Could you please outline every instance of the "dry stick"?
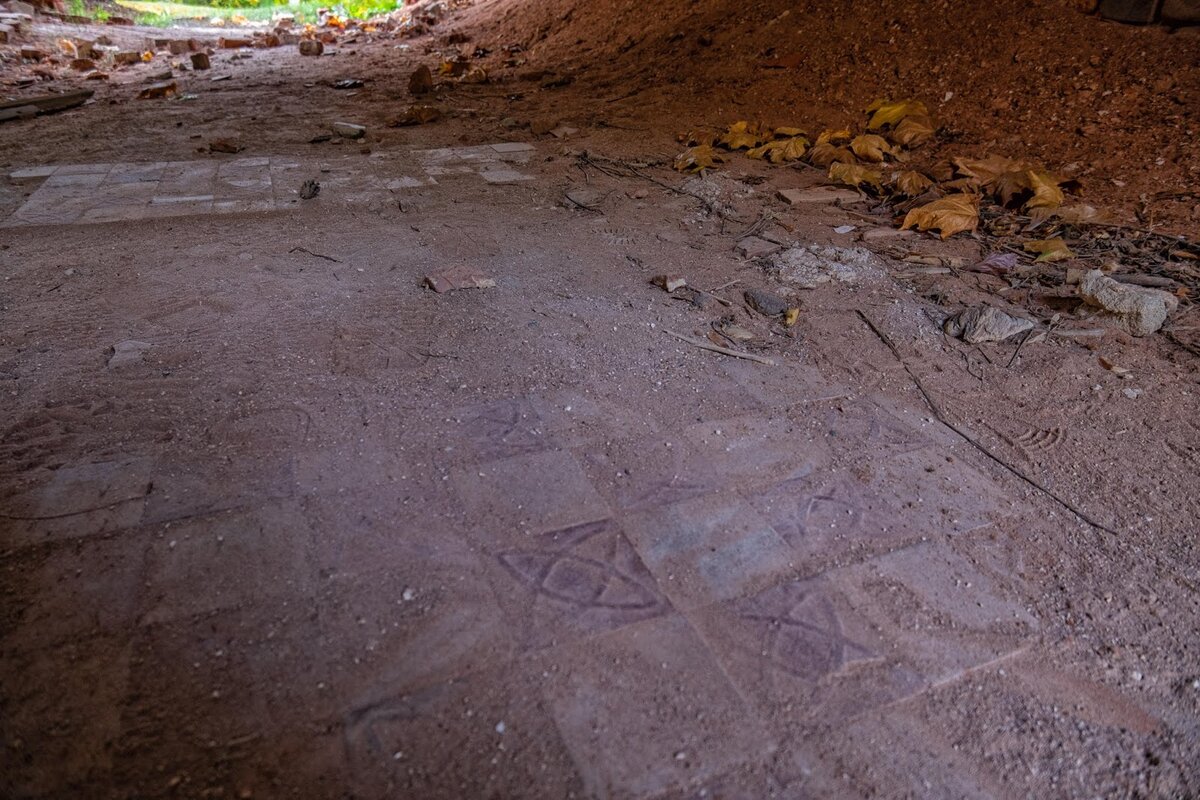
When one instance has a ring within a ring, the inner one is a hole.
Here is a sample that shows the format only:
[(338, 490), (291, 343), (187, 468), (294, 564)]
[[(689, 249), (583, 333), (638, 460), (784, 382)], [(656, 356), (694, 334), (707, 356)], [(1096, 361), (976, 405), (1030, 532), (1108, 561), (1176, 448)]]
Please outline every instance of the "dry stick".
[(708, 341), (664, 329), (664, 333), (700, 348), (721, 354), (752, 361), (771, 366), (775, 366), (775, 362), (767, 358), (753, 354), (721, 347)]
[(885, 344), (909, 376), (938, 421), (947, 427), (988, 458), (1030, 486), (1053, 500), (1087, 524), (1097, 529), (1113, 535), (1118, 535), (1113, 530), (1095, 520), (1062, 498), (993, 453), (955, 424), (945, 415), (917, 376), (906, 362), (891, 339), (877, 327), (863, 311), (855, 310), (857, 314), (871, 331)]

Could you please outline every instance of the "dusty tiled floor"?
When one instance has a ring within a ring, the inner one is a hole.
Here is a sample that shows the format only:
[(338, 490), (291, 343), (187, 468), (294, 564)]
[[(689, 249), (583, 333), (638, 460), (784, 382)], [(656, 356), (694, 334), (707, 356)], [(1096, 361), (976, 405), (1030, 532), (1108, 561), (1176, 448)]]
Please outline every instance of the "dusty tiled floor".
[[(1162, 580), (1157, 558), (1091, 528), (935, 420), (907, 374), (854, 311), (884, 327), (960, 417), (995, 449), (1123, 531), (1146, 535), (1150, 513), (1107, 504), (1084, 465), (1102, 462), (1079, 418), (1105, 426), (1120, 395), (1086, 370), (1095, 357), (1080, 347), (1029, 348), (1020, 374), (979, 363), (999, 396), (1037, 399), (1056, 380), (1061, 404), (982, 416), (962, 381), (961, 354), (942, 339), (921, 300), (880, 270), (809, 293), (796, 331), (760, 327), (775, 368), (698, 351), (662, 332), (706, 328), (716, 311), (674, 301), (647, 281), (656, 272), (683, 272), (699, 287), (768, 285), (760, 267), (732, 256), (734, 237), (691, 196), (587, 172), (556, 143), (469, 144), (434, 126), (393, 147), (145, 163), (68, 164), (15, 178), (32, 182), (5, 222), (0, 370), (6, 402), (0, 469), (3, 589), (0, 793), (7, 797), (627, 798), (1164, 796), (1194, 788), (1199, 675), (1189, 658), (1157, 649), (1180, 639), (1188, 613), (1131, 635), (1129, 626), (1153, 618), (1133, 589), (1091, 577), (1097, 553), (1128, 571), (1129, 586), (1154, 586), (1154, 605), (1188, 608), (1186, 555), (1176, 581)], [(462, 264), (495, 278), (496, 288), (435, 295), (420, 284), (430, 270)], [(828, 237), (840, 211), (784, 208), (797, 242)], [(110, 347), (128, 339), (149, 344), (140, 361), (110, 369)], [(601, 213), (562, 202), (563, 189), (598, 185)], [(737, 197), (766, 206), (773, 193), (745, 183)], [(297, 200), (301, 181), (321, 181), (317, 199)], [(729, 193), (720, 175), (699, 187)], [(1200, 437), (1182, 422), (1176, 443)]]

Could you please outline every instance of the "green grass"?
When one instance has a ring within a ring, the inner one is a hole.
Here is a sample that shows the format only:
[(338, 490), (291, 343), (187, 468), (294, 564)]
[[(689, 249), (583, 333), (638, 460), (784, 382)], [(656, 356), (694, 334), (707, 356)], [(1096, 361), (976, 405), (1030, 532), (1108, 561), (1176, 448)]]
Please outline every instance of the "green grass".
[[(226, 3), (237, 2), (253, 2), (257, 4), (237, 7), (181, 3), (168, 0), (116, 0), (117, 4), (136, 13), (135, 20), (140, 24), (166, 28), (178, 20), (205, 20), (217, 17), (227, 19), (238, 15), (252, 22), (268, 22), (277, 14), (286, 13), (294, 15), (298, 22), (318, 22), (318, 9), (331, 7), (328, 0), (303, 0), (297, 5), (270, 2), (270, 0), (222, 0)], [(345, 0), (331, 6), (341, 16), (364, 19), (377, 14), (387, 13), (401, 6), (399, 0)], [(71, 0), (72, 8), (77, 1), (82, 5), (83, 0)]]

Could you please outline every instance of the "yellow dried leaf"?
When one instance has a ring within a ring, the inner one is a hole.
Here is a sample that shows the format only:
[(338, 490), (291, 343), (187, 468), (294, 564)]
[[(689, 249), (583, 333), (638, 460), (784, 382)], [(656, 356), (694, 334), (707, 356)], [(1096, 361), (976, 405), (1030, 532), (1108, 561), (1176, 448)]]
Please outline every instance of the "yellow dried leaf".
[(830, 129), (825, 129), (818, 137), (816, 143), (818, 145), (828, 144), (834, 145), (847, 143), (854, 137), (849, 129), (840, 129), (836, 130)]
[(977, 179), (982, 184), (988, 184), (1004, 173), (1033, 168), (1033, 164), (1023, 161), (1019, 161), (1000, 156), (994, 155), (984, 159), (972, 159), (961, 157), (954, 157), (952, 161), (959, 175)]
[(711, 168), (716, 164), (724, 161), (723, 157), (710, 145), (702, 144), (686, 150), (677, 156), (674, 162), (674, 167), (677, 171), (698, 172)]
[(775, 138), (782, 138), (805, 137), (806, 135), (803, 129), (787, 126), (775, 128), (774, 133)]
[(893, 151), (891, 145), (881, 136), (873, 134), (863, 134), (854, 138), (850, 144), (850, 148), (858, 158), (864, 161), (874, 163), (882, 163), (887, 155), (891, 155)]
[(941, 188), (948, 192), (966, 192), (977, 193), (980, 188), (980, 181), (976, 178), (969, 178), (960, 178), (942, 183)]
[(783, 319), (785, 326), (790, 327), (794, 326), (798, 322), (800, 311), (799, 307), (791, 307), (784, 312)]
[(931, 118), (924, 115), (915, 115), (904, 118), (890, 133), (891, 141), (900, 146), (908, 148), (918, 147), (933, 137), (936, 129)]
[(856, 164), (851, 164), (836, 162), (830, 165), (828, 178), (833, 182), (855, 188), (867, 187), (879, 192), (882, 188), (882, 177), (879, 172)]
[(746, 155), (751, 158), (760, 159), (764, 158), (775, 164), (799, 160), (803, 157), (807, 149), (807, 141), (804, 137), (798, 136), (788, 139), (773, 141), (747, 151)]
[(1002, 205), (1008, 206), (1016, 204), (1026, 210), (1038, 208), (1052, 209), (1061, 206), (1064, 201), (1064, 193), (1059, 187), (1066, 180), (1043, 170), (1029, 169), (1004, 173), (997, 177), (993, 183), (996, 195)]
[(1027, 252), (1039, 254), (1035, 261), (1040, 262), (1055, 262), (1074, 258), (1075, 255), (1061, 238), (1056, 237), (1048, 240), (1037, 240), (1026, 242), (1024, 247)]
[(868, 124), (868, 131), (876, 131), (890, 125), (895, 125), (907, 117), (917, 115), (928, 116), (928, 110), (923, 102), (909, 99), (890, 103), (882, 100), (877, 100), (867, 108), (867, 112), (872, 114)]
[(922, 231), (935, 229), (940, 230), (942, 240), (962, 231), (974, 231), (979, 223), (978, 207), (979, 201), (977, 196), (969, 194), (952, 194), (930, 203), (910, 210), (903, 221), (902, 230), (916, 227)]
[(850, 163), (855, 163), (857, 159), (848, 148), (836, 146), (829, 143), (818, 143), (812, 147), (808, 154), (808, 161), (815, 166), (826, 168), (835, 162)]
[(1029, 211), (1029, 215), (1034, 222), (1043, 222), (1052, 218), (1071, 225), (1077, 225), (1112, 222), (1113, 217), (1109, 212), (1100, 210), (1090, 205), (1082, 205), (1063, 208), (1052, 208), (1044, 207), (1034, 208)]
[(925, 175), (919, 172), (910, 170), (896, 174), (891, 184), (898, 194), (908, 197), (918, 197), (933, 186), (933, 181)]
[(758, 146), (762, 141), (762, 137), (757, 129), (752, 128), (747, 121), (737, 121), (730, 126), (725, 134), (718, 139), (719, 144), (731, 150), (750, 149)]

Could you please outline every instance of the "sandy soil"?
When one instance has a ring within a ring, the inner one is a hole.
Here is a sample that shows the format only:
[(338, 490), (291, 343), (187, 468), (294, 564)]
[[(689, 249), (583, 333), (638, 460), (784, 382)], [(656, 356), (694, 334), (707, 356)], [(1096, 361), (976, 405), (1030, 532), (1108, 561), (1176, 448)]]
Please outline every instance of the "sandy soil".
[[(1132, 225), (1191, 235), (1200, 217), (1193, 198), (1154, 203), (1149, 222), (1134, 217), (1139, 196), (1196, 187), (1200, 36), (1111, 25), (1054, 4), (980, 4), (932, 11), (907, 3), (730, 7), (718, 3), (508, 5), (494, 0), (455, 10), (423, 37), (360, 34), (308, 59), (289, 48), (214, 53), (211, 74), (174, 70), (183, 99), (133, 99), (168, 60), (111, 71), (89, 106), (0, 126), (4, 170), (77, 164), (42, 181), (0, 184), (0, 374), (6, 399), (0, 432), (0, 647), (0, 793), (7, 797), (1191, 797), (1200, 792), (1199, 372), (1188, 296), (1162, 333), (1137, 340), (1121, 332), (969, 346), (941, 332), (944, 317), (982, 300), (1075, 332), (1096, 328), (1053, 272), (1031, 286), (897, 259), (903, 253), (976, 260), (1000, 245), (989, 237), (897, 236), (890, 212), (871, 203), (785, 205), (775, 193), (823, 184), (821, 172), (737, 159), (701, 178), (671, 171), (677, 133), (747, 117), (812, 126), (858, 123), (875, 96), (921, 93), (952, 132), (936, 150), (1031, 157), (1082, 177), (1087, 197)], [(437, 80), (438, 123), (391, 129), (416, 66), (480, 46), (489, 84)], [(817, 289), (800, 289), (747, 249), (750, 229), (766, 249), (816, 246)], [(451, 265), (479, 271), (497, 286), (435, 295), (421, 279)], [(743, 290), (769, 290), (802, 309), (793, 328), (748, 309)], [(772, 365), (706, 352), (667, 332), (709, 342), (714, 327), (751, 337), (714, 339)], [(14, 95), (81, 82), (76, 77), (15, 89), (32, 67), (9, 63), (3, 77)], [(692, 302), (650, 284), (666, 272), (706, 291)], [(338, 120), (367, 126), (360, 142), (324, 137)], [(762, 70), (761, 60), (802, 52), (792, 70)], [(113, 366), (113, 346), (126, 340), (149, 345)], [(122, 47), (158, 33), (105, 28)], [(42, 25), (44, 41), (98, 31)], [(241, 144), (238, 154), (208, 152), (218, 138)], [(322, 184), (315, 199), (299, 199), (305, 179)], [(508, 155), (484, 145), (529, 142)]]

